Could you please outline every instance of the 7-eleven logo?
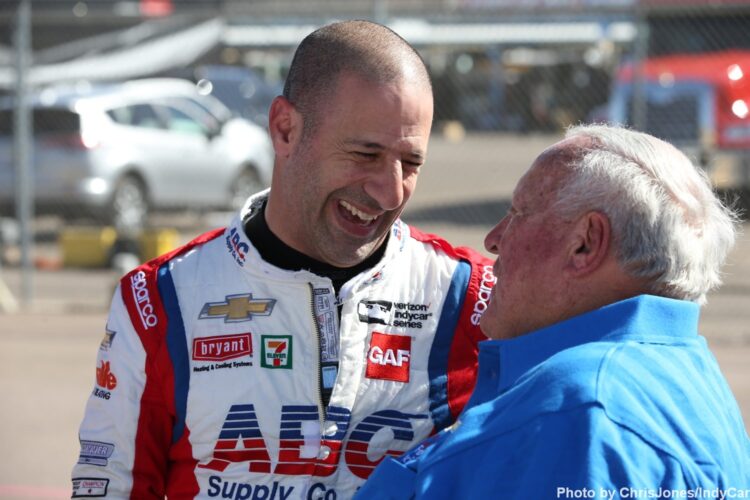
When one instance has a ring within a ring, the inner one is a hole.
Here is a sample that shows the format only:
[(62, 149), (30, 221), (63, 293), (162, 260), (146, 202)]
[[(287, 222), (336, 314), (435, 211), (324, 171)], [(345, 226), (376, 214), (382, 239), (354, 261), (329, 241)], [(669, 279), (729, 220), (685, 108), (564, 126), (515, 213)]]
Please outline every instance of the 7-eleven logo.
[(292, 336), (286, 335), (261, 335), (261, 366), (267, 368), (275, 368), (292, 369)]

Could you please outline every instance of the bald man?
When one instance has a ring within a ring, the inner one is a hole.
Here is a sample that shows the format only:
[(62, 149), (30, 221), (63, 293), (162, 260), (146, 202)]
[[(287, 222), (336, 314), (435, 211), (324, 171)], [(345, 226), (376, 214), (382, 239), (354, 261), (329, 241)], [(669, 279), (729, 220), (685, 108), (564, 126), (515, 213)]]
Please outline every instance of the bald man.
[(269, 113), (269, 127), (275, 150), (275, 166), (271, 189), (251, 197), (227, 228), (204, 234), (183, 248), (128, 272), (116, 293), (97, 361), (96, 380), (80, 431), (81, 454), (73, 473), (73, 495), (141, 498), (349, 499), (384, 456), (400, 454), (422, 438), (451, 424), (466, 402), (475, 382), (478, 326), (494, 281), (490, 260), (409, 227), (398, 218), (413, 191), (426, 155), (433, 113), (432, 90), (427, 70), (415, 50), (388, 28), (361, 20), (328, 25), (310, 34), (297, 49), (282, 96), (275, 98)]

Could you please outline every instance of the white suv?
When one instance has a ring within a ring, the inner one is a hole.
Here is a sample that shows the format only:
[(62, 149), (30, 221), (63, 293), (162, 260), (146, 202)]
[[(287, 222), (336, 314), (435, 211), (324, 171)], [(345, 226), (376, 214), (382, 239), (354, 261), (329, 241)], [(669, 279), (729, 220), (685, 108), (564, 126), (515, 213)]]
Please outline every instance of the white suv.
[[(273, 164), (273, 150), (267, 132), (250, 121), (235, 117), (220, 101), (209, 95), (202, 95), (193, 82), (177, 79), (144, 79), (118, 84), (46, 89), (33, 96), (35, 193), (37, 211), (58, 213), (62, 215), (87, 213), (122, 228), (135, 228), (143, 224), (149, 211), (189, 208), (202, 209), (221, 209), (238, 208), (247, 196), (269, 185)], [(12, 102), (6, 101), (0, 108), (0, 205), (7, 208), (14, 203), (14, 168), (12, 158)]]

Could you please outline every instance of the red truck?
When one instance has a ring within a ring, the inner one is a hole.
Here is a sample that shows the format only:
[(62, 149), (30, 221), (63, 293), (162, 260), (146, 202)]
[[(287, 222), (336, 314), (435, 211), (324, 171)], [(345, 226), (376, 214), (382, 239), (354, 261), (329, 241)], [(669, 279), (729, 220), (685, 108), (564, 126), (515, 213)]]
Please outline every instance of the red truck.
[(642, 130), (675, 144), (703, 166), (714, 184), (719, 188), (750, 190), (750, 50), (729, 50), (717, 52), (672, 55), (647, 59), (640, 63), (627, 63), (618, 68), (608, 109), (608, 120)]

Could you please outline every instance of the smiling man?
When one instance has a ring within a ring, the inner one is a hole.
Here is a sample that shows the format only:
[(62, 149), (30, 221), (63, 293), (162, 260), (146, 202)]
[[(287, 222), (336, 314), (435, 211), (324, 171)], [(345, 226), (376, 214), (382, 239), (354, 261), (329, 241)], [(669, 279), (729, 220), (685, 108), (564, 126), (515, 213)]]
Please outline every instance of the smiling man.
[(424, 437), (451, 424), (468, 399), (475, 380), (479, 323), (493, 279), (491, 261), (410, 227), (398, 219), (413, 191), (426, 158), (433, 111), (431, 83), (424, 64), (414, 49), (388, 28), (360, 20), (329, 25), (312, 33), (298, 46), (282, 96), (275, 98), (269, 113), (269, 127), (276, 154), (271, 190), (254, 195), (227, 228), (201, 236), (183, 248), (140, 267), (125, 276), (115, 296), (97, 364), (97, 380), (80, 430), (81, 454), (73, 473), (74, 497), (286, 499), (349, 499), (385, 455), (398, 455)]

